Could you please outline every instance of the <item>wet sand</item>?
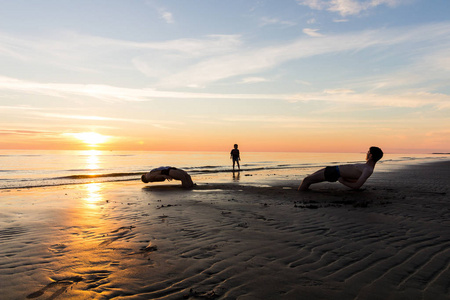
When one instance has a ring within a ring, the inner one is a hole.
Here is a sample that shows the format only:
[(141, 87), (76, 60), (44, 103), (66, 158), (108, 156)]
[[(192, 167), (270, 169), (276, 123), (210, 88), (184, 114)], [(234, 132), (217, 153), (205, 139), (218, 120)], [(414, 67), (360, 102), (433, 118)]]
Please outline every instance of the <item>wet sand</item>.
[(140, 182), (107, 183), (0, 191), (0, 299), (343, 299), (449, 299), (450, 289), (450, 161), (431, 164), (416, 165), (388, 173), (376, 172), (361, 191), (352, 191), (338, 184), (325, 183), (313, 186), (311, 191), (302, 194), (296, 191), (301, 180), (264, 182), (260, 185), (238, 182), (200, 183), (191, 191), (182, 190), (178, 183), (145, 185)]

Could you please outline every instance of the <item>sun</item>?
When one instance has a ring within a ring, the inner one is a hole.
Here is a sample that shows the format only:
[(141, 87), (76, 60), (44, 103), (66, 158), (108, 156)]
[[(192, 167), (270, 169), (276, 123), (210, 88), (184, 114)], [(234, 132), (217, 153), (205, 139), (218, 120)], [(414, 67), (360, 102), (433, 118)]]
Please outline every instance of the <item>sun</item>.
[(80, 133), (72, 133), (71, 135), (76, 138), (80, 140), (86, 144), (90, 146), (97, 146), (97, 145), (105, 143), (109, 138), (109, 136), (102, 135), (95, 132), (84, 132)]

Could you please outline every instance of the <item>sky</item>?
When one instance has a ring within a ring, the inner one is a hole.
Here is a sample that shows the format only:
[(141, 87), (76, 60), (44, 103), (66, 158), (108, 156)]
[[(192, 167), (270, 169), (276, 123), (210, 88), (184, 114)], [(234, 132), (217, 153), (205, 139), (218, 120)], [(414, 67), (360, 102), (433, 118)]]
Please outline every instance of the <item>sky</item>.
[(22, 149), (75, 150), (79, 149), (173, 151), (229, 151), (237, 142), (241, 151), (364, 152), (371, 146), (379, 146), (387, 153), (417, 153), (450, 152), (450, 0), (187, 0), (35, 0), (0, 0), (0, 149)]

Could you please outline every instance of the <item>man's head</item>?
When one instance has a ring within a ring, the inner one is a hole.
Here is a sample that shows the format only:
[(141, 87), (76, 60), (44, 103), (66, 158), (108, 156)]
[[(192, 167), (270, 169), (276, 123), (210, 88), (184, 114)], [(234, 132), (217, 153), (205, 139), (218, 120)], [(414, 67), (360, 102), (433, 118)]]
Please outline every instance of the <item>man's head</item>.
[(238, 144), (234, 144), (234, 148), (237, 149), (238, 148)]
[(379, 161), (383, 156), (383, 152), (380, 148), (376, 147), (372, 146), (374, 147), (370, 147), (369, 152), (372, 156), (372, 160), (375, 162)]
[(141, 178), (142, 182), (147, 183), (148, 183), (148, 180), (146, 178), (146, 174), (142, 175)]

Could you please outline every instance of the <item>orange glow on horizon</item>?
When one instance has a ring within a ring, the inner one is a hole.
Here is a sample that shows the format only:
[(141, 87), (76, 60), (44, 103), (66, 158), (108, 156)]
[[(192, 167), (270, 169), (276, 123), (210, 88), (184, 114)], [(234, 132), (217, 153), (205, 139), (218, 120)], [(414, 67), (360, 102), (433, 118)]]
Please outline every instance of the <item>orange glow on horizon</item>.
[[(144, 130), (124, 131), (115, 130), (114, 135), (107, 135), (94, 132), (43, 134), (10, 135), (0, 142), (0, 149), (47, 150), (89, 150), (112, 151), (200, 151), (230, 152), (234, 143), (238, 144), (242, 152), (314, 152), (355, 153), (364, 152), (369, 146), (378, 146), (388, 153), (419, 153), (448, 152), (445, 142), (441, 142), (433, 136), (422, 138), (420, 134), (412, 133), (412, 138), (404, 137), (402, 132), (389, 133), (384, 131), (380, 133), (372, 132), (359, 132), (355, 129), (351, 132), (327, 132), (288, 130), (281, 131), (271, 130), (255, 130), (214, 132), (207, 130), (195, 130), (191, 132), (181, 131), (169, 131)], [(92, 166), (96, 165), (93, 160)]]

